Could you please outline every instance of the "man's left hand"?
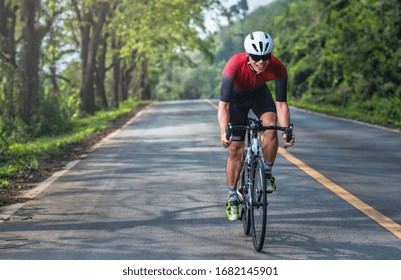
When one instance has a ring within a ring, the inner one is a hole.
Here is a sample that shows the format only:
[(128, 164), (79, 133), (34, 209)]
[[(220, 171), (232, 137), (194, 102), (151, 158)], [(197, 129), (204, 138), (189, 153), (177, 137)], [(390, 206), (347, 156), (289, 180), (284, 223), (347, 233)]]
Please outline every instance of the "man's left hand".
[(296, 135), (292, 134), (292, 139), (289, 141), (287, 141), (287, 134), (285, 132), (282, 134), (283, 142), (284, 140), (284, 144), (286, 147), (290, 147), (294, 145), (295, 143), (295, 136)]

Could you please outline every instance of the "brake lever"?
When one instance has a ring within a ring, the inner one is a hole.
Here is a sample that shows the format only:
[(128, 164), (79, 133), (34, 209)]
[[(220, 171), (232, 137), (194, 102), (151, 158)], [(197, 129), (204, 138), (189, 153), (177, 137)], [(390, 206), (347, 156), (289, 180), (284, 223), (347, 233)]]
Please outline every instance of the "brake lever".
[[(286, 142), (290, 142), (293, 138), (293, 125), (291, 122), (288, 127), (285, 129), (286, 137)], [(287, 149), (288, 147), (289, 146), (284, 146), (284, 149)]]
[(232, 128), (231, 130), (232, 125), (230, 124), (229, 123), (225, 130), (226, 134), (226, 139), (229, 140), (232, 135)]

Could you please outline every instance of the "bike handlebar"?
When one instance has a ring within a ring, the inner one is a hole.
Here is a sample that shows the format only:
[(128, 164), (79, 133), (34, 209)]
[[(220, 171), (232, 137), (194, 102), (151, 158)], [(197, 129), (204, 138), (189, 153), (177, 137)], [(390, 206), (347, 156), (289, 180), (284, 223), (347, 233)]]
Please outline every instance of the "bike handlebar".
[(232, 131), (237, 130), (246, 130), (257, 131), (276, 130), (284, 131), (286, 134), (286, 141), (289, 142), (293, 139), (293, 125), (291, 122), (288, 127), (276, 126), (263, 126), (260, 120), (257, 120), (249, 118), (248, 120), (248, 124), (246, 125), (239, 125), (233, 126), (231, 123), (227, 126), (226, 131), (226, 139), (230, 139), (232, 135)]

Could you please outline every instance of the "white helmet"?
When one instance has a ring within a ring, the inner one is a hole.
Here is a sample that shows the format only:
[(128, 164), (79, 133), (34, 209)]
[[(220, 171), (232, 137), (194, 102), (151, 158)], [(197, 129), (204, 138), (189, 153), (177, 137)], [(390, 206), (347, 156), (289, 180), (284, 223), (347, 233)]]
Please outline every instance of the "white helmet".
[(264, 32), (260, 31), (256, 31), (251, 33), (245, 38), (244, 43), (244, 47), (246, 52), (250, 54), (259, 55), (265, 55), (271, 53), (273, 49), (273, 41), (272, 37), (268, 34)]

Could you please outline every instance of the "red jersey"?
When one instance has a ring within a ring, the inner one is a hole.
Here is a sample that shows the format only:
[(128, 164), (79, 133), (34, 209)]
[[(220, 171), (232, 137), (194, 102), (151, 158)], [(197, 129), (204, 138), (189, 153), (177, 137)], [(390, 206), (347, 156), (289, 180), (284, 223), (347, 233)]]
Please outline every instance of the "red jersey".
[(247, 53), (243, 53), (235, 54), (229, 59), (224, 68), (223, 73), (223, 82), (220, 100), (228, 102), (233, 91), (236, 92), (252, 92), (259, 88), (267, 82), (272, 80), (276, 81), (276, 100), (279, 101), (286, 101), (286, 97), (287, 71), (283, 63), (278, 59), (272, 55), (269, 63), (264, 71), (258, 74), (251, 70), (250, 66), (248, 64), (248, 60)]

